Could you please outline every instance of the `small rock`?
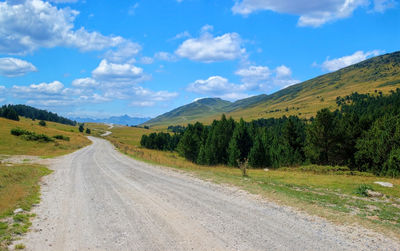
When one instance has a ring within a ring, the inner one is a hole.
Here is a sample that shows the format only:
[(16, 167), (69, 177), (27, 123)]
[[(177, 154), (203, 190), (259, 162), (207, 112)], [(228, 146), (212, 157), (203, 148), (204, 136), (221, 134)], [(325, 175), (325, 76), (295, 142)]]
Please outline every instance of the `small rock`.
[(367, 191), (367, 195), (370, 197), (382, 197), (383, 195), (382, 193), (374, 191), (368, 190)]
[(268, 172), (269, 170), (270, 169), (267, 168), (263, 169), (264, 171)]
[(23, 212), (23, 209), (19, 208), (16, 209), (12, 212), (15, 214), (17, 214)]
[(380, 185), (384, 187), (393, 187), (393, 184), (388, 182), (383, 182), (377, 181), (373, 183)]

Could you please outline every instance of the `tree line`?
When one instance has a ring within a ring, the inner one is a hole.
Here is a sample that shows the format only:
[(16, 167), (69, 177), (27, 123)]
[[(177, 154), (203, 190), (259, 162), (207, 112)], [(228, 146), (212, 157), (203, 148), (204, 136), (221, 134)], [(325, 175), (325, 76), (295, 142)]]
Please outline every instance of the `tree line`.
[(246, 122), (242, 119), (238, 122), (223, 115), (219, 121), (215, 120), (211, 125), (206, 126), (201, 123), (190, 124), (181, 131), (173, 134), (165, 133), (155, 133), (148, 135), (143, 135), (141, 145), (146, 148), (175, 151), (187, 159), (198, 164), (209, 165), (225, 164), (232, 166), (237, 166), (247, 160), (250, 166), (257, 168), (267, 167), (276, 168), (283, 166), (293, 166), (311, 163), (323, 165), (339, 165), (348, 166), (351, 170), (372, 172), (377, 175), (400, 176), (400, 88), (385, 96), (381, 93), (371, 94), (362, 94), (354, 93), (345, 97), (340, 97), (336, 99), (338, 107), (334, 112), (324, 108), (317, 112), (316, 116), (308, 120), (302, 119), (296, 116), (254, 120), (250, 122)]
[(32, 119), (33, 120), (43, 120), (60, 123), (63, 124), (76, 126), (76, 122), (58, 115), (55, 113), (49, 112), (45, 110), (41, 110), (30, 106), (22, 105), (3, 105), (0, 109), (0, 117), (2, 117), (18, 121), (19, 120), (19, 116), (21, 116)]

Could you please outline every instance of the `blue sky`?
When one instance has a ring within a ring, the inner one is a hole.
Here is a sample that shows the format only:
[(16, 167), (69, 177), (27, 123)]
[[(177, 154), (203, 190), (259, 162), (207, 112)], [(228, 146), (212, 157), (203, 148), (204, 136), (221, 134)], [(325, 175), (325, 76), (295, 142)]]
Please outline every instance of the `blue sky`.
[(263, 93), (269, 94), (291, 85), (341, 68), (374, 56), (399, 50), (400, 42), (400, 3), (396, 0), (224, 0), (220, 1), (202, 0), (126, 0), (122, 1), (90, 0), (55, 0), (48, 2), (40, 0), (0, 0), (0, 103), (22, 103), (49, 110), (71, 117), (105, 117), (125, 114), (142, 117), (155, 116), (203, 97), (220, 97), (231, 101)]

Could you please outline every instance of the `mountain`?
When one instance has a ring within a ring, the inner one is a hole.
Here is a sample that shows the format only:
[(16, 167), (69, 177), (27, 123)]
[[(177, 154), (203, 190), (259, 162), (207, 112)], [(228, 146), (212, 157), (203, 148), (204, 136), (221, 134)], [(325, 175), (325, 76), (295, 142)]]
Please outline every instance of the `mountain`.
[[(400, 87), (400, 51), (396, 52), (374, 57), (331, 73), (325, 74), (304, 82), (291, 86), (269, 95), (264, 94), (232, 102), (214, 98), (203, 99), (175, 109), (146, 122), (146, 125), (159, 127), (171, 125), (192, 123), (198, 120), (205, 123), (210, 123), (214, 119), (218, 119), (223, 113), (236, 119), (242, 118), (249, 120), (261, 118), (276, 117), (295, 115), (306, 118), (314, 116), (319, 109), (326, 108), (336, 109), (336, 97), (349, 95), (354, 92), (363, 93), (389, 93), (389, 91)], [(216, 102), (209, 102), (212, 100)]]
[(148, 121), (143, 124), (150, 125), (155, 125), (182, 124), (216, 114), (220, 114), (226, 111), (227, 107), (233, 103), (223, 100), (219, 98), (203, 98), (195, 101), (191, 103), (177, 108), (169, 112), (163, 114), (155, 118)]
[(124, 116), (114, 116), (107, 118), (102, 119), (82, 118), (79, 117), (75, 118), (71, 118), (74, 120), (78, 122), (85, 123), (83, 122), (92, 123), (109, 123), (123, 125), (138, 125), (144, 123), (150, 119), (152, 118), (131, 117), (127, 115), (122, 115)]

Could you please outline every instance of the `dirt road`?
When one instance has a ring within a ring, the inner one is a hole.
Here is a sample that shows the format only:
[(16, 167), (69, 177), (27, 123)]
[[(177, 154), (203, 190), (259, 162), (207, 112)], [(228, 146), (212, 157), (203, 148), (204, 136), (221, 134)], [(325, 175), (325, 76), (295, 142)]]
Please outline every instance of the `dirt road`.
[(50, 167), (56, 171), (45, 179), (42, 189), (42, 203), (34, 210), (37, 215), (33, 223), (32, 229), (21, 242), (25, 244), (28, 250), (358, 250), (395, 249), (400, 247), (399, 243), (378, 234), (359, 228), (339, 227), (320, 219), (302, 214), (270, 202), (262, 201), (239, 190), (209, 183), (169, 169), (157, 167), (134, 160), (120, 153), (106, 140), (90, 137), (93, 144), (72, 154), (56, 159)]

